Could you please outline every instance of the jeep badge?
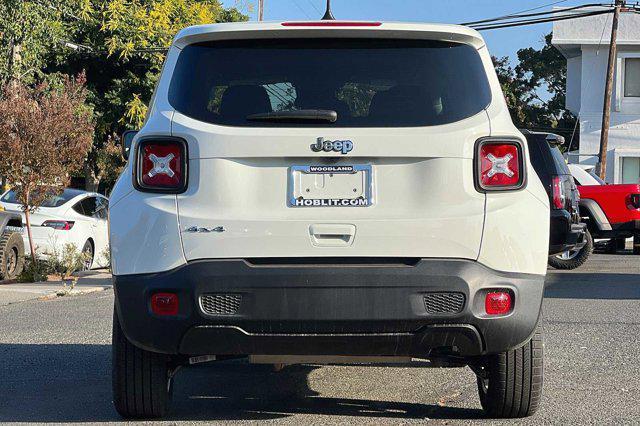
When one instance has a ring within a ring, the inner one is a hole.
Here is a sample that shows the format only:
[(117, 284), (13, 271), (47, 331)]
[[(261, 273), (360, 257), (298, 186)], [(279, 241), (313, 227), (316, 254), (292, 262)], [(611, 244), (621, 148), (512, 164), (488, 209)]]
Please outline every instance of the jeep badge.
[(344, 155), (347, 154), (353, 150), (353, 142), (349, 140), (326, 141), (323, 137), (319, 137), (316, 143), (311, 145), (312, 151), (317, 152), (323, 151), (328, 152), (334, 151), (335, 152), (340, 152)]

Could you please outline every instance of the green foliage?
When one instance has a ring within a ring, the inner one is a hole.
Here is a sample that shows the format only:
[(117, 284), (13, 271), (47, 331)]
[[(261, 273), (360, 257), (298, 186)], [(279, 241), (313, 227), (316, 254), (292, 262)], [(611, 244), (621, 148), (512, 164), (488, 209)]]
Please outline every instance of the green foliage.
[[(31, 256), (25, 257), (25, 265), (22, 273), (18, 278), (18, 282), (27, 283), (40, 282), (47, 281), (50, 275), (55, 275), (62, 281), (70, 281), (75, 282), (76, 278), (72, 274), (81, 270), (84, 264), (88, 259), (87, 255), (78, 250), (76, 244), (67, 243), (60, 249), (56, 249), (52, 252), (34, 262)], [(73, 289), (73, 285), (69, 289)]]
[(30, 283), (47, 281), (50, 268), (46, 261), (42, 260), (34, 261), (30, 255), (25, 258), (25, 263), (24, 268), (22, 272), (18, 278), (18, 282), (25, 283)]
[[(148, 105), (159, 76), (165, 57), (166, 49), (178, 31), (186, 26), (231, 21), (244, 21), (249, 18), (234, 8), (225, 9), (219, 0), (38, 0), (43, 4), (47, 2), (60, 11), (53, 18), (61, 32), (53, 37), (58, 42), (49, 45), (43, 70), (47, 75), (66, 74), (77, 74), (84, 70), (87, 77), (88, 101), (95, 111), (97, 123), (92, 149), (89, 153), (84, 173), (89, 181), (87, 189), (95, 190), (98, 182), (105, 180), (108, 185), (112, 184), (124, 164), (121, 158), (112, 156), (113, 145), (118, 143), (117, 135), (128, 128), (138, 128), (143, 125)], [(69, 48), (65, 42), (72, 42), (78, 49)]]
[(0, 0), (0, 86), (11, 80), (31, 82), (42, 77), (42, 70), (51, 51), (55, 50), (55, 40), (60, 39), (65, 30), (60, 19), (63, 9), (49, 8), (46, 1), (16, 0)]
[(76, 272), (82, 270), (83, 266), (91, 258), (86, 254), (81, 252), (75, 244), (67, 243), (60, 249), (54, 245), (55, 249), (48, 257), (47, 263), (50, 273), (57, 275), (61, 281), (69, 280), (73, 280), (72, 275)]
[[(558, 133), (570, 136), (576, 119), (570, 112), (565, 109), (566, 71), (566, 60), (559, 51), (552, 46), (551, 41), (552, 34), (548, 34), (545, 38), (545, 44), (541, 49), (527, 48), (518, 50), (518, 65), (514, 68), (509, 65), (509, 57), (493, 58), (494, 63), (505, 97), (508, 106), (515, 124), (520, 128), (539, 129), (558, 129)], [(550, 94), (550, 99), (542, 99), (539, 94), (546, 89)]]
[(111, 258), (110, 247), (107, 246), (100, 254), (100, 264), (105, 266), (111, 273)]
[(103, 112), (103, 127), (108, 127), (111, 133), (121, 127), (142, 125), (146, 111), (146, 107), (156, 83), (165, 57), (163, 49), (167, 48), (178, 31), (187, 26), (235, 20), (240, 21), (248, 18), (234, 9), (224, 9), (219, 0), (84, 0), (76, 13), (85, 17), (73, 25), (72, 36), (78, 43), (92, 47), (92, 52), (77, 51), (72, 54), (73, 67), (87, 67), (89, 86), (95, 89), (97, 108)]

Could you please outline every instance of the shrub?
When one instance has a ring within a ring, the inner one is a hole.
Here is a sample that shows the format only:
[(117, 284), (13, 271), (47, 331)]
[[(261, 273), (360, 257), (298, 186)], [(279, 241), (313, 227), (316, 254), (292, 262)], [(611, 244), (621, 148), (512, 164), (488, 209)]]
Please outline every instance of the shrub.
[(29, 283), (47, 281), (50, 272), (50, 268), (49, 264), (45, 260), (41, 260), (34, 262), (32, 256), (25, 256), (25, 264), (22, 272), (19, 276), (17, 280), (22, 283)]
[(74, 282), (78, 279), (72, 276), (74, 273), (82, 269), (85, 263), (88, 259), (86, 254), (79, 251), (76, 245), (71, 243), (67, 243), (60, 250), (56, 247), (48, 257), (47, 263), (48, 263), (51, 273), (57, 275), (61, 281), (70, 281)]

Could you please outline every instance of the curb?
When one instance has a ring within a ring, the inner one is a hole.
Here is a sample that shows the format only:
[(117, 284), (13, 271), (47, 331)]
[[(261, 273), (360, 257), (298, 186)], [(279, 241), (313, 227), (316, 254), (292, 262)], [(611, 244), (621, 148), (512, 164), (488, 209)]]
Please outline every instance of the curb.
[(50, 294), (44, 295), (36, 299), (43, 301), (51, 300), (64, 297), (70, 297), (77, 296), (99, 292), (105, 291), (111, 287), (92, 287), (94, 288), (78, 289), (74, 289), (66, 293), (62, 293), (62, 289)]

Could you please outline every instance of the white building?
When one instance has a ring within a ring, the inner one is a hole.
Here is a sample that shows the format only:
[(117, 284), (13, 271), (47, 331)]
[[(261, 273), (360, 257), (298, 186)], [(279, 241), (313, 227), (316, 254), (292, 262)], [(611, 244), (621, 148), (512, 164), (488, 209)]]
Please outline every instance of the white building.
[[(580, 150), (570, 155), (570, 162), (575, 163), (595, 165), (597, 161), (601, 128), (604, 91), (608, 58), (612, 19), (612, 13), (594, 16), (554, 22), (552, 43), (567, 59), (567, 92), (566, 107), (580, 119)], [(622, 13), (619, 25), (618, 46), (612, 102), (612, 109), (607, 158), (607, 173), (606, 180), (611, 183), (640, 183), (640, 14)]]

